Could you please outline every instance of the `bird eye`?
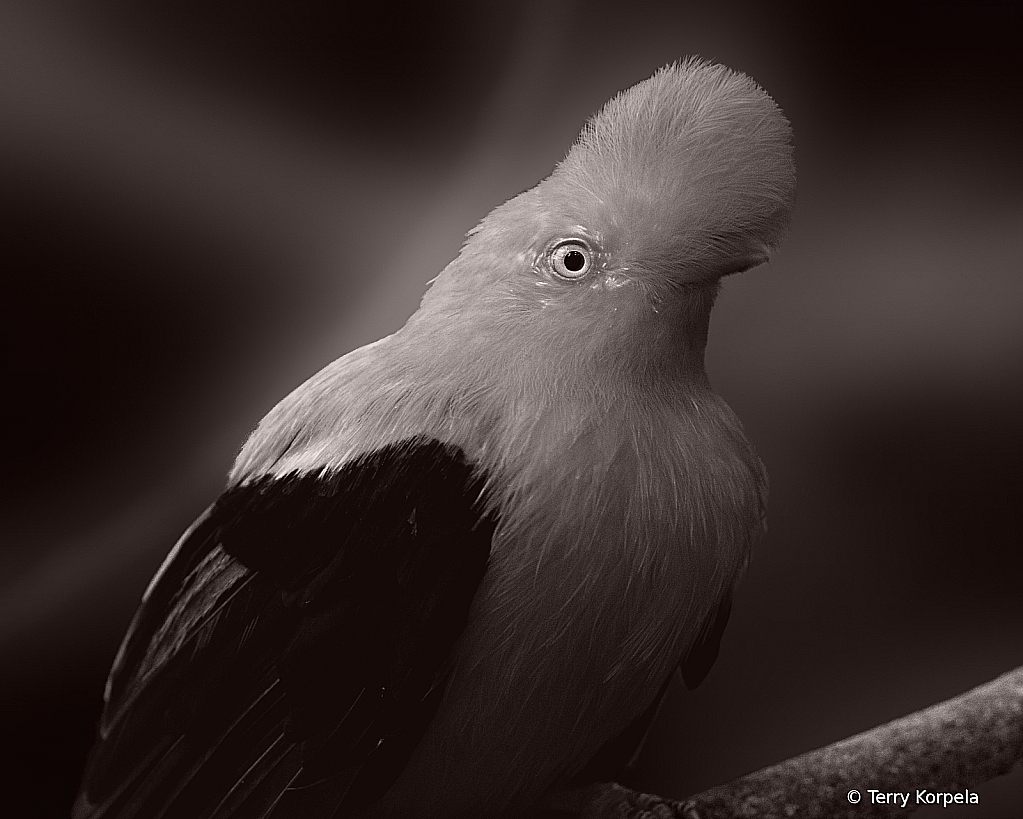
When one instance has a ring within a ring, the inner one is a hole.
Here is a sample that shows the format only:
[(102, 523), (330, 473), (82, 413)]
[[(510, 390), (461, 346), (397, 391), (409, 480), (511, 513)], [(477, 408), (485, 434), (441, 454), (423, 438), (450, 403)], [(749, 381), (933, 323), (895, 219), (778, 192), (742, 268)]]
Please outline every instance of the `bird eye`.
[(592, 252), (586, 245), (576, 240), (561, 242), (550, 251), (550, 262), (553, 272), (560, 278), (568, 280), (577, 280), (585, 277), (592, 267)]

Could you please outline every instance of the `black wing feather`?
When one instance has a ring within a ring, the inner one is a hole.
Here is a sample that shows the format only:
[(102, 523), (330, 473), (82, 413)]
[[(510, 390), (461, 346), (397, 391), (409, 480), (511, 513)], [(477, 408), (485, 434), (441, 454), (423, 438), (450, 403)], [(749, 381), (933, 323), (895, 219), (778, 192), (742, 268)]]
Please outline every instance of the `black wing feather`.
[(203, 819), (343, 816), (376, 800), (395, 781), (427, 727), (443, 694), (452, 647), (465, 627), (470, 604), (485, 571), (496, 519), (484, 512), (484, 479), (454, 446), (414, 438), (379, 450), (335, 471), (261, 478), (229, 490), (189, 530), (138, 612), (111, 675), (98, 743), (92, 752), (75, 816)]

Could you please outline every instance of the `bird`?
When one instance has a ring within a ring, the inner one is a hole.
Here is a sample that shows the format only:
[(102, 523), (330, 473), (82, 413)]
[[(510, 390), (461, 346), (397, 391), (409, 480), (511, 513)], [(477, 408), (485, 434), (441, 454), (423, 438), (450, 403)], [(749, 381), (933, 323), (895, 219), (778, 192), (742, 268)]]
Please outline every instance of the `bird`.
[(773, 98), (743, 73), (694, 57), (674, 62), (614, 96), (587, 121), (565, 157), (542, 182), (498, 206), (468, 233), (456, 258), (431, 282), (417, 310), (397, 332), (336, 359), (274, 406), (241, 447), (223, 492), (179, 539), (150, 583), (112, 665), (97, 733), (74, 808), (76, 819), (241, 819), (535, 816), (573, 789), (615, 777), (632, 758), (669, 683), (679, 673), (690, 688), (700, 683), (715, 660), (735, 588), (764, 529), (768, 475), (736, 416), (711, 388), (704, 363), (711, 311), (723, 277), (765, 263), (785, 235), (794, 203), (795, 168), (790, 125)]

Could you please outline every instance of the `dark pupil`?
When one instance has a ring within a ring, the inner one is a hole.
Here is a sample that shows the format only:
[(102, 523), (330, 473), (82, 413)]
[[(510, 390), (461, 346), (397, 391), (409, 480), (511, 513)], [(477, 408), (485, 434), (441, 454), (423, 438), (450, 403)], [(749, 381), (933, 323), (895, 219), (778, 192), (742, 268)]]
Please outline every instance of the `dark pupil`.
[(583, 268), (585, 264), (585, 258), (582, 253), (576, 250), (572, 250), (565, 254), (563, 261), (566, 269), (572, 272), (577, 272)]

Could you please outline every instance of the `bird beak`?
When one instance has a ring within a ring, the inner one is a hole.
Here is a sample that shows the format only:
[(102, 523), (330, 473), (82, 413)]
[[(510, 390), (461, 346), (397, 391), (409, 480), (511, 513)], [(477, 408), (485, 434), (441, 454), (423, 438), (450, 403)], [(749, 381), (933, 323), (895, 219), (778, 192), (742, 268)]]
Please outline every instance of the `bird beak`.
[(721, 266), (720, 271), (714, 274), (719, 278), (735, 274), (743, 273), (768, 261), (770, 256), (765, 247), (763, 250), (758, 250), (729, 258), (726, 263)]

